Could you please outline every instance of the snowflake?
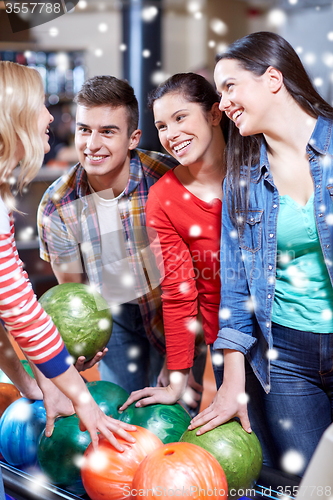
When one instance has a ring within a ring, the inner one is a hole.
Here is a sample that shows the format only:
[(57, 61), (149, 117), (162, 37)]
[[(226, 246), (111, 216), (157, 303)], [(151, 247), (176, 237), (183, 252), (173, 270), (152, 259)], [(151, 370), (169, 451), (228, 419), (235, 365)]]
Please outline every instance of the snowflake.
[(213, 365), (218, 366), (222, 366), (224, 361), (223, 355), (221, 353), (217, 352), (215, 353), (213, 353), (211, 357), (212, 363)]
[(179, 285), (179, 289), (181, 293), (186, 294), (189, 292), (189, 288), (190, 288), (188, 283), (186, 282), (184, 282)]
[(220, 308), (219, 315), (220, 319), (224, 320), (228, 320), (231, 316), (231, 312), (229, 308), (222, 308), (221, 310)]
[(216, 18), (213, 18), (210, 22), (210, 27), (213, 32), (220, 36), (222, 36), (226, 35), (228, 31), (228, 27), (226, 23), (220, 19)]
[(98, 327), (102, 330), (106, 330), (110, 329), (111, 325), (110, 321), (106, 318), (102, 318), (98, 323)]
[(190, 193), (184, 193), (183, 198), (186, 200), (190, 199), (191, 197)]
[(200, 322), (195, 319), (191, 319), (187, 321), (187, 327), (190, 332), (194, 334), (198, 334), (201, 330), (201, 326)]
[(277, 349), (276, 349), (273, 348), (268, 350), (266, 355), (269, 360), (275, 360), (277, 359), (279, 354)]
[(128, 273), (126, 273), (122, 276), (121, 281), (124, 286), (130, 287), (134, 285), (134, 279), (132, 275)]
[(110, 306), (110, 310), (112, 314), (116, 315), (120, 313), (121, 309), (121, 306), (118, 304), (111, 304)]
[(75, 315), (76, 314), (78, 314), (77, 310), (76, 312), (75, 313), (75, 308), (76, 310), (80, 309), (82, 305), (82, 301), (81, 298), (77, 297), (75, 297), (70, 300), (70, 305), (71, 309), (73, 309), (72, 313)]
[(84, 253), (89, 253), (91, 251), (92, 247), (91, 243), (89, 242), (83, 242), (81, 245), (81, 251)]
[(189, 389), (187, 389), (184, 393), (182, 397), (182, 400), (188, 405), (190, 405), (194, 400)]
[(74, 360), (75, 361), (73, 357), (69, 355), (70, 356), (67, 356), (65, 360), (66, 364), (70, 365), (74, 364)]
[(282, 468), (287, 472), (293, 474), (297, 474), (302, 471), (303, 468), (305, 463), (305, 460), (302, 454), (296, 450), (290, 450), (283, 455), (281, 462)]
[(291, 420), (289, 419), (281, 419), (280, 418), (279, 423), (283, 428), (284, 429), (289, 430), (287, 429), (291, 429), (293, 425)]
[(127, 367), (128, 371), (131, 373), (135, 373), (138, 369), (138, 365), (135, 363), (129, 363)]
[(323, 319), (323, 320), (327, 320), (327, 321), (331, 320), (333, 315), (332, 314), (332, 310), (328, 309), (326, 309), (322, 311), (321, 315)]
[(156, 6), (150, 6), (142, 9), (142, 11), (141, 16), (144, 22), (151, 22), (155, 19), (158, 14), (158, 10)]
[(245, 303), (245, 307), (247, 311), (252, 312), (254, 312), (256, 307), (256, 302), (254, 297), (250, 297)]
[(231, 230), (229, 234), (230, 236), (230, 237), (234, 239), (238, 237), (238, 234), (236, 230), (234, 229), (235, 230)]
[(107, 467), (108, 465), (108, 457), (106, 453), (101, 451), (95, 451), (91, 453), (84, 459), (88, 461), (89, 467), (92, 471), (97, 472), (101, 471)]
[(141, 352), (141, 349), (137, 346), (133, 346), (128, 349), (127, 354), (130, 359), (134, 359), (139, 357)]
[(85, 460), (85, 458), (81, 455), (77, 454), (72, 457), (73, 464), (78, 468), (81, 469), (82, 466)]
[(173, 371), (170, 375), (170, 383), (177, 385), (181, 383), (183, 379), (183, 375), (179, 372), (177, 371)]
[(250, 399), (248, 394), (244, 392), (245, 393), (239, 393), (237, 397), (237, 402), (240, 404), (246, 404), (248, 403)]
[(90, 402), (91, 398), (90, 393), (82, 392), (79, 397), (80, 401), (82, 404), (86, 404)]
[(201, 7), (201, 3), (200, 0), (189, 0), (187, 4), (187, 11), (191, 14), (193, 14), (199, 11)]
[(104, 33), (108, 31), (108, 25), (105, 23), (100, 23), (98, 26), (98, 30), (102, 33)]
[(282, 27), (286, 22), (287, 18), (286, 14), (283, 10), (279, 9), (272, 9), (268, 14), (268, 19), (267, 17), (268, 25), (277, 28)]
[(51, 27), (49, 30), (49, 34), (51, 37), (55, 37), (58, 36), (59, 32), (59, 29), (55, 27)]
[(329, 52), (325, 52), (322, 56), (323, 63), (328, 67), (333, 68), (333, 54)]
[(26, 401), (27, 400), (23, 400), (21, 401), (20, 402), (16, 404), (14, 414), (16, 419), (21, 422), (27, 422), (31, 419), (32, 415), (32, 409), (31, 404)]
[(326, 216), (326, 220), (329, 225), (333, 225), (333, 214), (329, 214)]
[(313, 82), (316, 87), (321, 87), (323, 84), (323, 79), (321, 77), (318, 77), (314, 78)]
[(191, 226), (189, 231), (189, 235), (193, 237), (197, 237), (200, 236), (201, 232), (202, 231), (200, 226), (198, 225), (194, 225), (192, 226)]
[[(304, 55), (304, 62), (308, 65), (313, 65), (316, 61), (316, 56), (313, 52), (309, 52)], [(310, 143), (311, 145), (311, 140)]]

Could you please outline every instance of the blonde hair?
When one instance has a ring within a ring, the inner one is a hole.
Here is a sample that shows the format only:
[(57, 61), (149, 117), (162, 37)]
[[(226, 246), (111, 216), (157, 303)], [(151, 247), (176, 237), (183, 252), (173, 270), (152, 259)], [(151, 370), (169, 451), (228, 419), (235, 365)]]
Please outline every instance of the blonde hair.
[(7, 61), (0, 61), (0, 195), (4, 201), (13, 208), (14, 200), (8, 182), (16, 152), (20, 141), (24, 149), (23, 158), (20, 162), (20, 171), (17, 182), (20, 190), (33, 179), (42, 165), (44, 154), (43, 142), (38, 130), (38, 117), (42, 109), (45, 97), (42, 80), (38, 72), (29, 67)]

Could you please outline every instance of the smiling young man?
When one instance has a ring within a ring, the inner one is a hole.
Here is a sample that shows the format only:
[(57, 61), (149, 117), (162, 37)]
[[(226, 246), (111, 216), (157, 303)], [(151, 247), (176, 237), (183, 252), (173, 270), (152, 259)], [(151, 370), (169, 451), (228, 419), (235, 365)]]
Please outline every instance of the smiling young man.
[(149, 254), (149, 242), (145, 226), (145, 206), (149, 188), (177, 162), (165, 155), (136, 149), (142, 132), (138, 129), (138, 104), (132, 88), (127, 82), (111, 76), (97, 76), (87, 80), (75, 98), (77, 105), (75, 143), (79, 161), (67, 174), (58, 179), (47, 189), (39, 206), (38, 219), (41, 258), (50, 262), (59, 283), (72, 282), (88, 283), (99, 291), (109, 303), (113, 317), (113, 329), (107, 352), (99, 364), (101, 379), (110, 381), (119, 385), (129, 392), (155, 383), (163, 363), (164, 343), (160, 293), (154, 270), (155, 262), (153, 256)]

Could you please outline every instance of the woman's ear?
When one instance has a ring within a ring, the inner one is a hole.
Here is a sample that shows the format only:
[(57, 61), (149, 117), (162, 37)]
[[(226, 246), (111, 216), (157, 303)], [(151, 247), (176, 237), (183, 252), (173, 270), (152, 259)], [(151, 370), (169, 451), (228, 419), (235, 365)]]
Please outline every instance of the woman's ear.
[(217, 103), (214, 103), (211, 109), (212, 125), (219, 125), (220, 122), (222, 118), (222, 112), (219, 108), (219, 102), (215, 102)]
[(283, 76), (281, 71), (272, 66), (269, 66), (266, 71), (265, 73), (265, 77), (267, 78), (268, 85), (270, 90), (274, 93), (278, 92), (281, 88), (283, 85)]

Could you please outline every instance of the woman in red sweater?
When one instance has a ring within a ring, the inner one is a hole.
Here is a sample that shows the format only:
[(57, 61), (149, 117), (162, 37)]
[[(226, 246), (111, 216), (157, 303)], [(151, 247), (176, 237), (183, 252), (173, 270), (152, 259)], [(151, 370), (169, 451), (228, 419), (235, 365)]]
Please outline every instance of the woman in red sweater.
[(144, 406), (155, 403), (173, 404), (184, 395), (190, 370), (193, 364), (196, 334), (200, 329), (198, 317), (202, 316), (202, 325), (206, 344), (210, 345), (215, 341), (218, 331), (218, 316), (220, 301), (220, 274), (219, 255), (221, 224), (222, 185), (225, 174), (224, 154), (225, 140), (221, 124), (222, 114), (219, 108), (219, 98), (211, 84), (201, 76), (193, 73), (175, 74), (156, 89), (150, 96), (149, 104), (153, 109), (155, 122), (161, 144), (180, 164), (163, 176), (150, 190), (146, 207), (146, 224), (161, 276), (164, 327), (166, 340), (168, 377), (164, 377), (163, 387), (147, 388), (133, 393), (120, 410), (137, 400), (136, 406)]

